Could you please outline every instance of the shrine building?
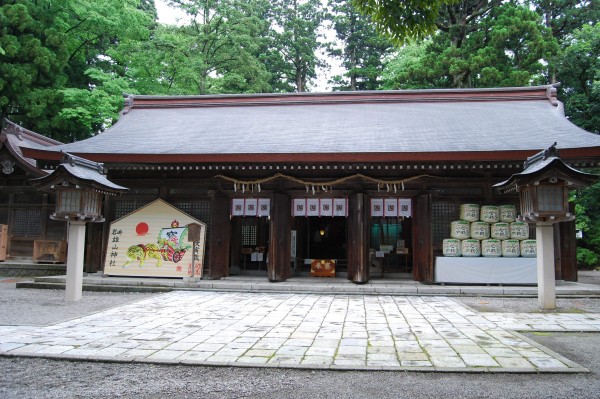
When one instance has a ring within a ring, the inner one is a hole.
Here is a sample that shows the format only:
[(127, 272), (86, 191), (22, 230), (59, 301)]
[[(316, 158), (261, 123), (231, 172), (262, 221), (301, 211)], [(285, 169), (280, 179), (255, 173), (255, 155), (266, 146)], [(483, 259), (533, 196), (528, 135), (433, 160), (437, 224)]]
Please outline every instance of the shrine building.
[[(187, 215), (206, 225), (206, 246), (200, 263), (205, 277), (216, 279), (238, 274), (257, 275), (274, 282), (305, 275), (344, 277), (361, 284), (378, 277), (413, 279), (420, 282), (533, 283), (517, 272), (532, 269), (531, 255), (519, 240), (534, 240), (535, 229), (528, 229), (521, 238), (498, 232), (515, 222), (514, 215), (505, 220), (492, 215), (499, 208), (520, 210), (518, 194), (507, 195), (496, 192), (492, 186), (523, 170), (524, 160), (555, 143), (562, 160), (575, 169), (600, 167), (600, 136), (578, 128), (564, 116), (562, 105), (557, 99), (554, 85), (517, 88), (384, 91), (317, 93), (172, 96), (129, 95), (119, 122), (100, 134), (78, 142), (63, 145), (8, 122), (2, 133), (0, 205), (0, 224), (8, 225), (8, 257), (33, 257), (35, 241), (64, 240), (65, 224), (47, 219), (54, 199), (27, 186), (28, 179), (40, 177), (56, 168), (64, 152), (103, 164), (107, 179), (130, 190), (124, 194), (104, 200), (105, 222), (88, 225), (85, 270), (113, 275), (159, 276), (172, 259), (153, 263), (151, 251), (158, 233), (145, 234), (152, 223), (136, 220), (137, 239), (144, 253), (133, 260), (131, 246), (119, 248), (115, 225), (136, 211), (161, 204), (179, 214), (170, 228), (183, 229), (180, 219)], [(577, 280), (575, 222), (563, 222), (555, 225), (556, 279)], [(488, 281), (460, 281), (480, 264), (501, 275), (516, 272), (518, 277)], [(188, 276), (189, 267), (177, 267), (164, 277)], [(456, 238), (455, 223), (461, 221), (468, 235)], [(503, 252), (503, 245), (520, 245), (523, 253)], [(452, 278), (436, 279), (436, 268), (446, 268)], [(449, 239), (457, 239), (458, 254), (451, 253)], [(477, 210), (472, 220), (462, 216), (466, 209)], [(484, 235), (487, 228), (508, 236)], [(479, 246), (479, 253), (471, 251), (470, 245)], [(443, 266), (449, 257), (455, 263)], [(127, 265), (120, 259), (129, 255)]]

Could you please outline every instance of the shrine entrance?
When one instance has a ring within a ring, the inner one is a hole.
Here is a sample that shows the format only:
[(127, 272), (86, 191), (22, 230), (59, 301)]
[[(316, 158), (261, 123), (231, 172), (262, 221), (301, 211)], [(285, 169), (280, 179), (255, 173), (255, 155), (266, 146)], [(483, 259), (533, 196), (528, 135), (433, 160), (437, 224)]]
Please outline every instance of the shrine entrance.
[(311, 271), (311, 265), (314, 260), (335, 260), (335, 273), (345, 272), (347, 265), (347, 221), (345, 217), (295, 217), (292, 226), (292, 235), (296, 237), (295, 242), (296, 248), (292, 247), (292, 260), (297, 275), (309, 275)]
[(231, 274), (266, 274), (267, 270), (269, 229), (269, 223), (266, 217), (233, 217), (231, 222), (232, 226), (231, 249)]

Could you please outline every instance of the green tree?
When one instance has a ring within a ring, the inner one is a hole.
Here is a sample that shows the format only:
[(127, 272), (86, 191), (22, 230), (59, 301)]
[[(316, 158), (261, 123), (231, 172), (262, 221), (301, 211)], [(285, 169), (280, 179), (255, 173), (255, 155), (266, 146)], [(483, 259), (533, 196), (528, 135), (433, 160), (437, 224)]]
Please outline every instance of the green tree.
[(558, 44), (536, 13), (526, 7), (505, 4), (485, 12), (483, 17), (468, 26), (456, 25), (446, 31), (440, 31), (417, 53), (411, 48), (400, 52), (401, 57), (420, 55), (419, 59), (412, 64), (402, 61), (390, 63), (388, 69), (396, 67), (396, 71), (387, 70), (385, 86), (389, 88), (422, 87), (439, 87), (444, 88), (522, 86), (545, 82), (547, 60), (558, 52)]
[(330, 18), (341, 48), (329, 48), (329, 54), (340, 59), (346, 71), (343, 75), (333, 77), (334, 90), (374, 90), (379, 88), (381, 75), (383, 70), (385, 59), (390, 53), (393, 47), (391, 42), (377, 33), (369, 19), (358, 12), (351, 3), (345, 0), (330, 0), (329, 5), (331, 12)]
[[(577, 239), (577, 258), (579, 266), (587, 268), (592, 267), (596, 268), (600, 267), (600, 204), (597, 199), (600, 198), (600, 181), (588, 188), (571, 193), (571, 201), (575, 204), (576, 222), (576, 227), (581, 233), (581, 237)], [(600, 173), (600, 170), (595, 170), (591, 173)]]
[(74, 88), (90, 91), (96, 90), (95, 81), (86, 71), (92, 67), (110, 72), (116, 72), (119, 66), (111, 56), (115, 48), (129, 40), (142, 40), (146, 37), (151, 19), (137, 7), (141, 4), (136, 0), (65, 0), (61, 1), (39, 0), (13, 0), (4, 2), (0, 9), (0, 46), (5, 49), (5, 54), (0, 55), (0, 112), (3, 117), (8, 117), (26, 127), (59, 140), (68, 140), (74, 137), (81, 138), (81, 131), (63, 131), (69, 125), (58, 115), (63, 105), (64, 88)]
[(352, 0), (358, 9), (365, 14), (370, 16), (375, 25), (380, 32), (386, 34), (393, 40), (400, 44), (404, 44), (408, 39), (422, 39), (434, 33), (438, 28), (437, 23), (440, 12), (442, 6), (450, 5), (456, 2), (455, 0), (391, 0), (385, 1), (363, 0)]
[(558, 68), (558, 77), (562, 84), (560, 92), (560, 99), (565, 103), (565, 112), (572, 122), (584, 129), (596, 133), (600, 133), (600, 22), (593, 26), (585, 25), (580, 30), (575, 30), (572, 34), (563, 44), (564, 50)]
[(273, 62), (273, 67), (280, 70), (280, 82), (279, 87), (284, 91), (293, 91), (302, 92), (306, 90), (312, 79), (316, 78), (316, 68), (319, 64), (317, 50), (322, 47), (319, 41), (319, 28), (324, 16), (320, 0), (272, 0), (272, 9), (274, 36), (273, 44), (278, 52), (280, 63)]
[(51, 130), (51, 120), (58, 111), (61, 98), (58, 89), (64, 86), (67, 81), (65, 70), (69, 56), (64, 30), (60, 29), (57, 16), (58, 10), (56, 4), (50, 1), (15, 1), (4, 1), (0, 9), (0, 46), (5, 50), (0, 56), (0, 118), (7, 118), (31, 128), (43, 134), (49, 134)]
[(54, 119), (54, 127), (63, 132), (62, 139), (68, 142), (82, 140), (106, 129), (117, 121), (124, 102), (123, 93), (132, 93), (133, 89), (129, 85), (128, 80), (113, 73), (108, 73), (95, 68), (91, 68), (86, 72), (93, 85), (90, 89), (66, 88), (59, 91), (63, 97), (62, 106), (58, 114)]
[[(172, 72), (177, 72), (179, 81), (195, 81), (194, 85), (183, 84), (196, 94), (217, 93), (224, 89), (229, 91), (233, 87), (246, 91), (265, 91), (269, 89), (267, 72), (254, 55), (262, 39), (258, 36), (267, 22), (260, 19), (253, 11), (254, 2), (247, 0), (223, 0), (215, 1), (193, 0), (172, 0), (171, 4), (179, 7), (189, 15), (190, 23), (181, 27), (172, 29), (170, 42), (177, 54), (183, 56), (182, 63), (177, 69), (171, 68)], [(171, 79), (176, 76), (171, 72)]]

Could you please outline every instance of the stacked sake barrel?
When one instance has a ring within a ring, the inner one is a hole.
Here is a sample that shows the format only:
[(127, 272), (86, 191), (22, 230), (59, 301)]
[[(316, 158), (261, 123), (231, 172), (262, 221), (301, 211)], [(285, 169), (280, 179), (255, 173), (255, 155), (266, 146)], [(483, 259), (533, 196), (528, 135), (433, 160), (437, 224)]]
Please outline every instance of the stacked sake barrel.
[(443, 256), (486, 257), (536, 257), (536, 240), (529, 240), (529, 226), (525, 223), (516, 221), (516, 210), (514, 205), (504, 205), (498, 206), (488, 205), (480, 206), (476, 204), (461, 204), (459, 219), (451, 223), (451, 238), (443, 239)]

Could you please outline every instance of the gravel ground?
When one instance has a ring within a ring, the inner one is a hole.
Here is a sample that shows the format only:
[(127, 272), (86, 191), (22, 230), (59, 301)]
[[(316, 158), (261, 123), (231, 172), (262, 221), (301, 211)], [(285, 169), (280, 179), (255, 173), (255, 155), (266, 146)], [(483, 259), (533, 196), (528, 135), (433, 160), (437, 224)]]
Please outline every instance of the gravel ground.
[[(280, 369), (215, 367), (150, 364), (83, 362), (43, 359), (0, 357), (0, 397), (8, 399), (17, 398), (194, 398), (363, 398), (367, 397), (386, 398), (548, 398), (597, 399), (600, 395), (600, 334), (586, 333), (531, 333), (529, 337), (584, 367), (591, 369), (590, 373), (568, 374), (473, 374), (451, 373), (324, 371)], [(64, 291), (25, 289), (14, 289), (14, 279), (0, 277), (0, 325), (44, 325), (81, 316), (158, 294), (84, 292), (82, 300), (74, 303), (64, 302)], [(456, 299), (480, 311), (523, 312), (538, 312), (537, 298), (470, 297)], [(558, 312), (600, 312), (600, 298), (557, 299)]]

